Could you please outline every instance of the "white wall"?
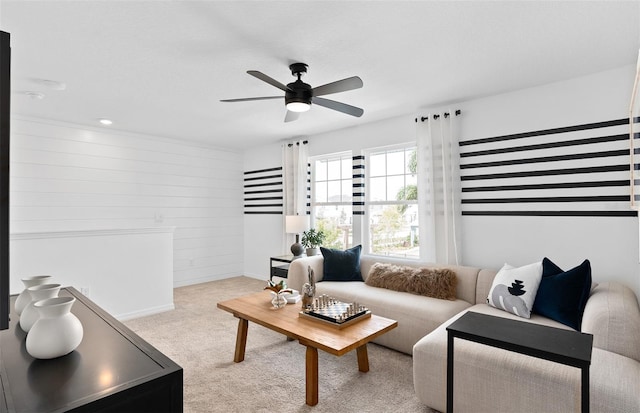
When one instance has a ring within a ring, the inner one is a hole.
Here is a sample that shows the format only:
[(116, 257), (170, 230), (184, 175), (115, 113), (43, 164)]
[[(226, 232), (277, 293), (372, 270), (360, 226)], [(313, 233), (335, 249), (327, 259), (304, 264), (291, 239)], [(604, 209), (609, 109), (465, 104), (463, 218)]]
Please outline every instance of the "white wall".
[[(39, 119), (13, 117), (11, 127), (11, 172), (10, 227), (12, 233), (159, 227), (175, 227), (173, 246), (173, 285), (178, 286), (240, 275), (243, 269), (242, 162), (242, 154), (237, 151), (216, 148), (193, 142), (122, 132), (105, 128), (94, 128)], [(69, 251), (69, 259), (73, 259), (73, 251)], [(93, 288), (92, 295), (100, 294)]]
[[(463, 264), (494, 268), (499, 268), (506, 261), (516, 265), (529, 263), (547, 256), (563, 268), (573, 267), (586, 258), (590, 259), (595, 281), (617, 280), (627, 284), (640, 296), (640, 280), (638, 230), (638, 218), (620, 217), (587, 218), (571, 217), (498, 217), (464, 216), (463, 221)], [(597, 74), (510, 93), (462, 102), (435, 109), (461, 109), (461, 140), (479, 138), (623, 118), (627, 115), (635, 67), (629, 66)], [(355, 154), (362, 149), (410, 141), (415, 139), (414, 113), (409, 115), (324, 134), (308, 137), (310, 156), (350, 150)], [(263, 237), (257, 242), (249, 236), (245, 236), (245, 249), (261, 253), (245, 256), (245, 273), (262, 278), (268, 276), (268, 254), (276, 250), (274, 245), (269, 246), (269, 239), (280, 239), (282, 230), (274, 217), (256, 216), (245, 220), (245, 234), (262, 233)], [(268, 146), (245, 152), (245, 171), (262, 162), (274, 167), (277, 160), (265, 160), (259, 153), (269, 154)], [(429, 112), (428, 107), (419, 112), (423, 116)]]
[[(547, 256), (566, 270), (589, 258), (592, 266), (593, 278), (597, 281), (618, 280), (632, 288), (640, 298), (639, 238), (637, 217), (509, 217), (463, 216), (463, 251), (465, 264), (497, 268), (507, 261), (514, 265), (527, 264)], [(635, 71), (635, 67), (630, 66), (543, 86), (466, 102), (457, 105), (463, 112), (460, 141), (472, 139), (618, 119), (627, 117)]]
[[(285, 255), (284, 244), (284, 215), (260, 215), (244, 214), (244, 256), (244, 275), (266, 280), (269, 276), (269, 256)], [(281, 158), (282, 152), (280, 143), (259, 147), (244, 152), (243, 167), (245, 171), (268, 169), (282, 166)]]

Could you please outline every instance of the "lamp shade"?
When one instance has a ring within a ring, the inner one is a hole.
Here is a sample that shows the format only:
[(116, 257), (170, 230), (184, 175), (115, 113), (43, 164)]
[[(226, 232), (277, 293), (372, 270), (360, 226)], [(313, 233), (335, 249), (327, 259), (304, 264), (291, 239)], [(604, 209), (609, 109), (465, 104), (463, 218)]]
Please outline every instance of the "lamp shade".
[(287, 233), (298, 234), (304, 232), (310, 228), (310, 215), (287, 215), (285, 218), (285, 229)]

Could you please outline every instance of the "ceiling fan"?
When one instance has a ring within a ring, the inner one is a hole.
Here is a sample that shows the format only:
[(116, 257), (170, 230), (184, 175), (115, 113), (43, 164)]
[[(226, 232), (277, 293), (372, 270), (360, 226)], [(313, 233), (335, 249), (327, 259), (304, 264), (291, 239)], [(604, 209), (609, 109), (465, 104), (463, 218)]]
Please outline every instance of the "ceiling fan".
[[(320, 96), (342, 92), (360, 88), (364, 85), (362, 81), (358, 76), (351, 77), (313, 88), (309, 84), (305, 83), (301, 80), (302, 75), (306, 73), (308, 65), (301, 63), (293, 63), (289, 67), (293, 76), (297, 76), (297, 80), (289, 84), (285, 85), (266, 75), (261, 72), (253, 70), (246, 71), (248, 74), (257, 78), (285, 92), (284, 98), (287, 111), (285, 118), (285, 122), (290, 122), (298, 119), (300, 113), (309, 110), (312, 103), (356, 117), (360, 117), (364, 113), (363, 109), (343, 103), (319, 97)], [(282, 99), (284, 96), (269, 96), (262, 97), (231, 99), (220, 100), (222, 102), (237, 102), (276, 99)]]

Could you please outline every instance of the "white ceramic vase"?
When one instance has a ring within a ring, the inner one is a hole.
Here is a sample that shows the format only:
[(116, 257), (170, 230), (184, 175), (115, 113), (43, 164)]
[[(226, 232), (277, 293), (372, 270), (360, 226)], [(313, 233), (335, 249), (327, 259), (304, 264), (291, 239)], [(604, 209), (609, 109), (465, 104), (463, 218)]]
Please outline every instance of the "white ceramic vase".
[(28, 333), (33, 325), (39, 317), (39, 313), (34, 304), (39, 301), (50, 298), (57, 297), (61, 286), (60, 284), (43, 284), (30, 287), (26, 290), (31, 301), (24, 308), (20, 317), (19, 323), (22, 330)]
[(39, 301), (34, 304), (35, 308), (39, 311), (40, 316), (31, 329), (27, 336), (26, 343), (26, 350), (33, 357), (39, 359), (51, 359), (66, 355), (76, 349), (81, 343), (83, 336), (83, 326), (77, 317), (70, 311), (72, 306), (75, 301), (75, 297), (57, 297)]
[(14, 304), (14, 308), (16, 313), (20, 316), (24, 309), (31, 301), (27, 291), (28, 288), (34, 286), (44, 284), (50, 282), (52, 276), (48, 275), (39, 275), (37, 276), (26, 277), (21, 279), (25, 287), (23, 291), (18, 295)]

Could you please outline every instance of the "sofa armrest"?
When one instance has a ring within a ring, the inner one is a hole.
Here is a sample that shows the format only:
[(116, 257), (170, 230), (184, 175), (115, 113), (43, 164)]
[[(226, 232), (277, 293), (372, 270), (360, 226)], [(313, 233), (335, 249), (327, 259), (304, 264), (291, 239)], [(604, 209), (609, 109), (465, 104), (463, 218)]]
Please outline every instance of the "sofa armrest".
[(636, 297), (632, 290), (622, 284), (614, 282), (600, 283), (592, 292), (585, 307), (581, 328), (581, 332), (594, 334), (594, 347), (603, 349), (640, 361), (640, 308)]
[(304, 283), (308, 282), (308, 267), (313, 268), (315, 281), (319, 281), (322, 280), (323, 272), (323, 255), (317, 255), (315, 256), (305, 257), (299, 258), (291, 262), (288, 272), (287, 285), (290, 288), (300, 291), (302, 291), (302, 287)]

